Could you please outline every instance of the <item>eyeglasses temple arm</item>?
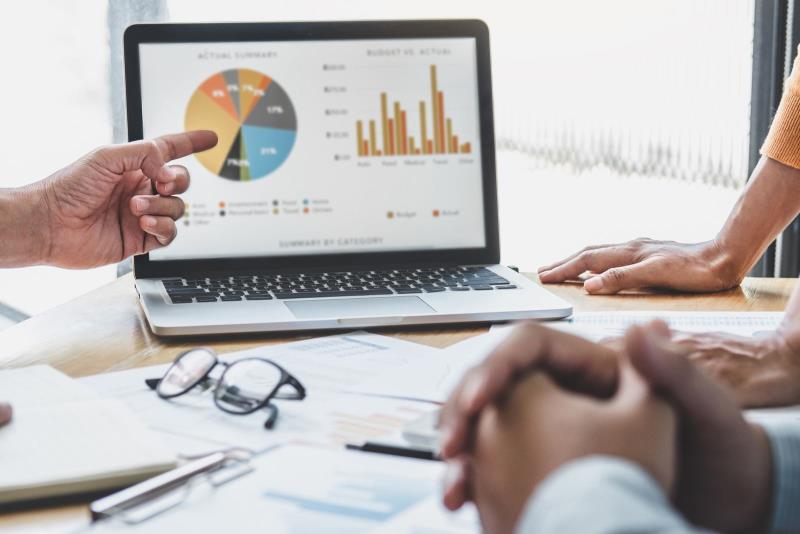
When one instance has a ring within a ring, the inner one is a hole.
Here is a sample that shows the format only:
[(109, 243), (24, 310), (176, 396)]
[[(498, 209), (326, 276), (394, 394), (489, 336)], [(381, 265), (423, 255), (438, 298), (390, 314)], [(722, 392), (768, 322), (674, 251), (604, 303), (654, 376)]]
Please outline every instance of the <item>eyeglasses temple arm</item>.
[(145, 382), (146, 386), (152, 390), (156, 390), (162, 379), (154, 378), (150, 378), (152, 379), (145, 379)]

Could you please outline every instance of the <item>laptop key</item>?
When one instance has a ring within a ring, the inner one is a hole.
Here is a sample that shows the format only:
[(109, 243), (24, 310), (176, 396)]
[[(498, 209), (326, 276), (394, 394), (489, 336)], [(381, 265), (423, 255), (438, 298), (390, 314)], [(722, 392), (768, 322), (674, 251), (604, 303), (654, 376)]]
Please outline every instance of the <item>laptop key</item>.
[(486, 290), (491, 290), (495, 289), (491, 286), (485, 285), (471, 285), (472, 289), (477, 291)]
[(192, 303), (193, 301), (194, 300), (190, 297), (171, 297), (171, 302), (174, 304)]
[(221, 299), (221, 301), (241, 301), (242, 297), (240, 296), (222, 296)]
[(450, 287), (450, 291), (470, 291), (470, 287)]
[(180, 294), (201, 293), (205, 293), (204, 289), (193, 287), (182, 287), (180, 288), (167, 288), (167, 292), (170, 294)]
[(496, 289), (515, 289), (518, 287), (514, 285), (499, 285), (501, 286), (497, 286)]
[(196, 298), (197, 302), (217, 302), (217, 296), (213, 296), (209, 295), (211, 296), (197, 296)]
[(418, 288), (398, 288), (400, 289), (395, 289), (396, 293), (399, 294), (411, 294), (422, 293), (422, 290)]
[(268, 300), (272, 300), (273, 298), (272, 296), (268, 295), (248, 295), (244, 297), (244, 298), (249, 301)]

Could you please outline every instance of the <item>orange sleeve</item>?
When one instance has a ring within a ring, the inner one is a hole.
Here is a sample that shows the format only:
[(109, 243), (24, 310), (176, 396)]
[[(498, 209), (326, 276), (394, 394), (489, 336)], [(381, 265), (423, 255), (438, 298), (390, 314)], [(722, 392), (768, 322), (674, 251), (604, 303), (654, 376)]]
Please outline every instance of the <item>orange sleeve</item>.
[(800, 54), (794, 62), (790, 77), (786, 80), (783, 94), (777, 111), (765, 141), (761, 148), (761, 154), (792, 167), (800, 169)]

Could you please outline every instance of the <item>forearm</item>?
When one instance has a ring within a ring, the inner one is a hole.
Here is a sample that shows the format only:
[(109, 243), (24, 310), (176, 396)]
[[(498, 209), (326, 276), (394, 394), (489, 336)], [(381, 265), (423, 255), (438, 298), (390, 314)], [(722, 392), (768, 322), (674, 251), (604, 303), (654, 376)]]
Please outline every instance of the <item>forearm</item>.
[(800, 170), (763, 156), (752, 174), (747, 186), (732, 210), (728, 218), (716, 239), (716, 245), (721, 256), (719, 268), (725, 272), (725, 276), (735, 280), (741, 280), (767, 247), (784, 228), (791, 222), (800, 211)]
[(0, 189), (0, 267), (20, 267), (45, 263), (49, 245), (46, 237), (48, 231), (47, 214), (42, 204), (44, 201), (37, 185), (19, 188)]

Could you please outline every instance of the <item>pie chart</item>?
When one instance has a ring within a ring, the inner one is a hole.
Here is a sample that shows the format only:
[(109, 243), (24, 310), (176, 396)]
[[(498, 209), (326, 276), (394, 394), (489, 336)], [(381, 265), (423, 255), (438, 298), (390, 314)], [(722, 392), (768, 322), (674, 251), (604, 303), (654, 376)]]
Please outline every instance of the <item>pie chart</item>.
[(200, 163), (209, 171), (218, 177), (234, 181), (254, 181), (270, 175), (284, 163), (290, 154), (296, 138), (297, 126), (296, 115), (289, 96), (278, 83), (265, 74), (249, 69), (228, 69), (213, 75), (200, 84), (191, 96), (186, 110), (185, 121), (185, 130), (208, 129), (217, 133), (219, 141), (215, 147), (195, 155)]

